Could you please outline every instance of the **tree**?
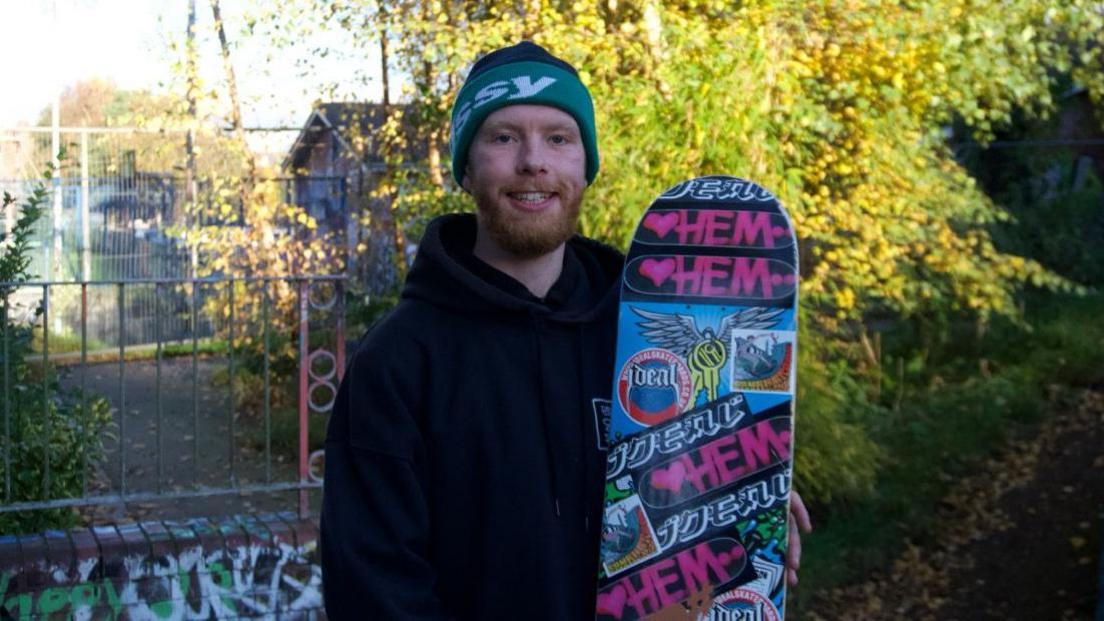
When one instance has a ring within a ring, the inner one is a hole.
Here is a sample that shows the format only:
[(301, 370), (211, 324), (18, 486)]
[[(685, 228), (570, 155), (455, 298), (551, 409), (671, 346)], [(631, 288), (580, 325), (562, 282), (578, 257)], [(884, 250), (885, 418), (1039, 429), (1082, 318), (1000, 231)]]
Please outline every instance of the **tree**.
[[(1057, 80), (1070, 76), (1088, 88), (1097, 102), (1104, 96), (1104, 13), (1097, 2), (1066, 0), (1042, 4), (1028, 0), (917, 0), (892, 4), (870, 0), (829, 0), (825, 2), (686, 0), (660, 3), (649, 0), (470, 2), (462, 0), (301, 0), (255, 16), (255, 29), (278, 45), (296, 41), (297, 33), (327, 29), (368, 35), (343, 39), (343, 48), (325, 52), (366, 59), (381, 32), (388, 37), (388, 56), (396, 73), (406, 77), (419, 138), (432, 147), (470, 64), (480, 53), (530, 37), (578, 67), (596, 102), (603, 167), (582, 211), (582, 231), (624, 248), (640, 215), (657, 193), (683, 179), (710, 173), (748, 177), (773, 190), (792, 213), (801, 242), (804, 317), (815, 342), (830, 344), (803, 355), (802, 373), (813, 401), (830, 405), (833, 413), (811, 431), (827, 449), (813, 456), (823, 471), (858, 488), (870, 482), (874, 464), (831, 449), (835, 439), (853, 436), (841, 418), (864, 397), (854, 369), (829, 362), (834, 356), (864, 357), (851, 343), (865, 340), (867, 320), (878, 318), (1017, 315), (1016, 294), (1029, 285), (1066, 290), (1074, 286), (1030, 259), (1001, 252), (992, 243), (989, 226), (1009, 218), (957, 163), (943, 141), (943, 128), (957, 118), (983, 142), (1018, 113), (1031, 117), (1048, 113)], [(447, 177), (447, 159), (418, 175), (395, 168), (388, 188), (405, 231), (416, 237), (427, 217), (471, 204)]]
[[(368, 32), (371, 36), (355, 37), (343, 54), (367, 56), (382, 32), (390, 37), (389, 53), (397, 71), (407, 77), (421, 137), (434, 155), (464, 70), (479, 53), (530, 36), (579, 66), (597, 102), (604, 168), (583, 215), (583, 231), (623, 246), (651, 197), (680, 179), (713, 172), (750, 177), (775, 190), (794, 215), (802, 243), (807, 301), (841, 319), (860, 319), (869, 313), (1014, 312), (1013, 292), (1025, 283), (1058, 287), (1064, 283), (1031, 261), (996, 252), (984, 227), (1005, 215), (980, 192), (942, 144), (940, 129), (959, 116), (984, 140), (1017, 109), (1040, 115), (1051, 107), (1050, 91), (1057, 72), (1071, 72), (1085, 80), (1097, 97), (1104, 92), (1100, 52), (1104, 18), (1093, 3), (1070, 0), (1058, 3), (934, 0), (898, 4), (845, 0), (821, 3), (688, 1), (475, 3), (460, 1), (303, 1), (294, 5), (295, 22)], [(402, 217), (413, 221), (459, 203), (441, 165), (430, 158), (426, 176), (396, 178)], [(287, 7), (267, 16), (289, 34)]]

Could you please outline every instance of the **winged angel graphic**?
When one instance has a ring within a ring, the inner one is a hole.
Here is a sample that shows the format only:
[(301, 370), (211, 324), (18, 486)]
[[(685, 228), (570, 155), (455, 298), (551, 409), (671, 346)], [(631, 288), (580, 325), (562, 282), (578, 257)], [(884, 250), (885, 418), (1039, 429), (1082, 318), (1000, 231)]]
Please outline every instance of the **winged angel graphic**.
[(706, 393), (707, 402), (716, 400), (720, 379), (720, 370), (728, 359), (732, 332), (736, 329), (760, 330), (772, 328), (779, 323), (785, 310), (759, 307), (749, 308), (729, 315), (723, 318), (717, 331), (708, 326), (700, 332), (692, 315), (658, 313), (632, 307), (633, 312), (645, 319), (637, 325), (643, 329), (641, 335), (651, 344), (665, 349), (685, 359), (692, 375), (694, 403), (703, 389)]

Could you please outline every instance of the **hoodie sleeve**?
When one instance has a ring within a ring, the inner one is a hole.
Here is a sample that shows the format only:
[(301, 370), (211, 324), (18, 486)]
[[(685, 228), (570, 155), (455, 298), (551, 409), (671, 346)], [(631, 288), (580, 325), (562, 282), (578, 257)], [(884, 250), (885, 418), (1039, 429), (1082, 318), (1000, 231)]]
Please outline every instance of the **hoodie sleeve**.
[(430, 519), (421, 466), (424, 462), (424, 444), (415, 418), (421, 370), (416, 360), (407, 359), (413, 347), (389, 349), (375, 337), (381, 332), (376, 329), (356, 354), (341, 385), (329, 425), (325, 447), (325, 472), (320, 544), (326, 614), (331, 619), (386, 619), (435, 620), (448, 618), (434, 590), (437, 575), (427, 557)]

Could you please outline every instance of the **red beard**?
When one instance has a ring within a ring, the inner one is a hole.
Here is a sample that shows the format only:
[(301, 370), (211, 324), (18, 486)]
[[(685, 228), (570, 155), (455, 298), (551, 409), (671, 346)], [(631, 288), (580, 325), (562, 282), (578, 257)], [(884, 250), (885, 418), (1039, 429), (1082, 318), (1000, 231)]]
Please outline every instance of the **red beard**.
[(554, 193), (558, 196), (561, 208), (537, 213), (523, 213), (500, 203), (500, 196), (484, 189), (477, 189), (473, 194), (483, 225), (492, 239), (503, 249), (519, 258), (532, 259), (551, 252), (567, 241), (576, 232), (582, 196), (577, 190), (557, 184), (552, 187), (544, 187), (541, 191)]

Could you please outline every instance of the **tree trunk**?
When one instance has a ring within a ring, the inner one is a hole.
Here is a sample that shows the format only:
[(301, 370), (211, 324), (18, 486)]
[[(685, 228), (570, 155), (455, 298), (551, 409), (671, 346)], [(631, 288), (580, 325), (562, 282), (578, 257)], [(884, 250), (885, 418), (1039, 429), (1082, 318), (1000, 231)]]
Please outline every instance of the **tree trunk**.
[(388, 38), (387, 15), (387, 10), (384, 2), (379, 3), (379, 9), (381, 25), (380, 34), (381, 75), (383, 91), (382, 96), (382, 102), (386, 113), (390, 105), (389, 82), (388, 51)]
[[(432, 182), (439, 187), (444, 187), (445, 180), (441, 170), (441, 159), (440, 155), (441, 139), (441, 133), (440, 129), (435, 128), (430, 130), (427, 136), (427, 163), (429, 175)], [(432, 64), (428, 62), (423, 64), (424, 78), (427, 85), (427, 92), (432, 92), (432, 86), (436, 80), (436, 73)]]
[(246, 142), (235, 75), (230, 56), (230, 51), (220, 11), (219, 0), (210, 0), (216, 31), (219, 39), (224, 70), (231, 102), (232, 128), (245, 157), (247, 168), (247, 179), (242, 185), (243, 210), (248, 199), (256, 182), (256, 167), (254, 158)]
[(196, 95), (196, 86), (197, 76), (195, 34), (196, 11), (195, 0), (188, 0), (188, 25), (185, 51), (186, 59), (186, 72), (187, 84), (186, 95), (188, 110), (186, 142), (186, 180), (185, 195), (187, 202), (191, 203), (196, 200), (196, 164), (194, 142), (194, 130), (197, 112)]

